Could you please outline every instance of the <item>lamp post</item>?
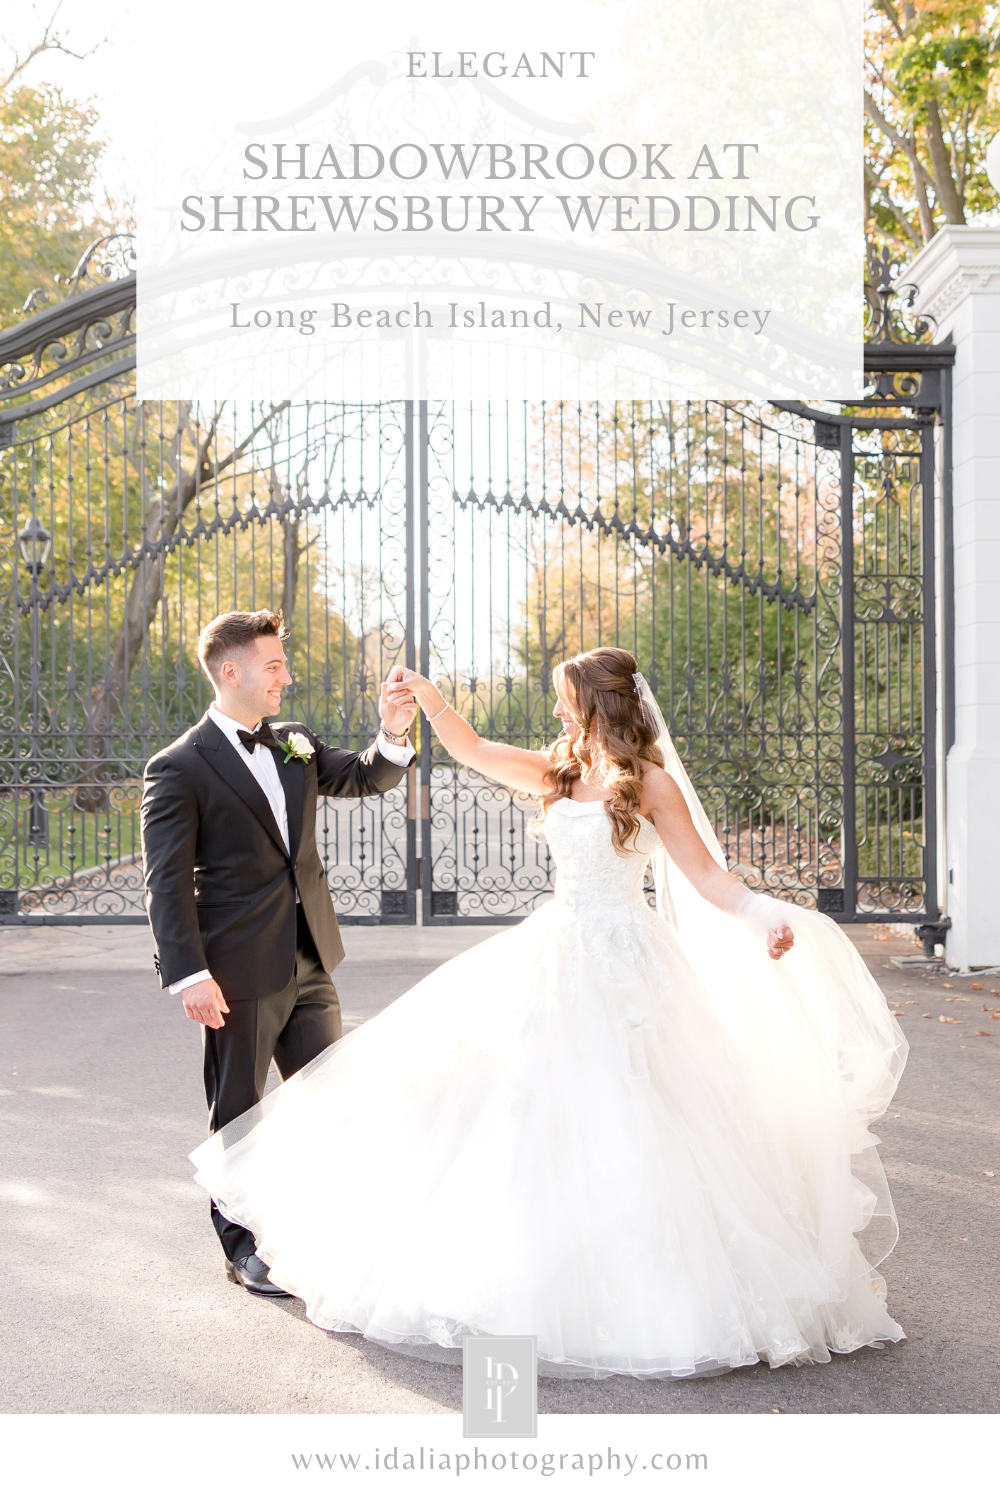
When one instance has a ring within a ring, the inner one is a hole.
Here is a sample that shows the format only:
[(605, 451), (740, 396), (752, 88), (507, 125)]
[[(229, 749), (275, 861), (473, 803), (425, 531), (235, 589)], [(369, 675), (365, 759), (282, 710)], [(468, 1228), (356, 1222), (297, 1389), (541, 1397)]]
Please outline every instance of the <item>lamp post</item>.
[(48, 823), (44, 789), (41, 785), (41, 728), (40, 699), (41, 677), (40, 612), (41, 595), (39, 585), (40, 576), (48, 561), (51, 549), (51, 535), (37, 516), (33, 515), (19, 534), (19, 546), (24, 564), (31, 580), (30, 606), (31, 610), (31, 689), (32, 695), (30, 789), (30, 825), (27, 843), (34, 848), (47, 850), (49, 846)]

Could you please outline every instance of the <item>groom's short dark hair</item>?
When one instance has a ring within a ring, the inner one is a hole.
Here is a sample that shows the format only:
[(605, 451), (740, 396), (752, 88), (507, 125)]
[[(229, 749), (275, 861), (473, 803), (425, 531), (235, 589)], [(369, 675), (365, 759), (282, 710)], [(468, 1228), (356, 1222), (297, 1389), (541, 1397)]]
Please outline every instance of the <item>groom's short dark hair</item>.
[(214, 670), (225, 660), (251, 646), (258, 637), (271, 635), (283, 640), (287, 634), (280, 611), (260, 610), (256, 611), (232, 611), (219, 615), (205, 625), (198, 639), (198, 658), (210, 679), (215, 682)]

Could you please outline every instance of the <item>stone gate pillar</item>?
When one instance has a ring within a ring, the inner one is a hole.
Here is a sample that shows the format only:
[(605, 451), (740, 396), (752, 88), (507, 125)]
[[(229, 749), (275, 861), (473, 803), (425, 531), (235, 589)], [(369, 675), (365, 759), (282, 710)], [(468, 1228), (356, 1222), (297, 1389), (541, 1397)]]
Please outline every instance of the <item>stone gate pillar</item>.
[(954, 741), (947, 749), (945, 781), (946, 837), (943, 902), (951, 923), (946, 948), (948, 964), (962, 968), (1000, 965), (1000, 228), (945, 226), (900, 277), (920, 287), (917, 309), (937, 319), (937, 339), (951, 339), (957, 348), (953, 375)]

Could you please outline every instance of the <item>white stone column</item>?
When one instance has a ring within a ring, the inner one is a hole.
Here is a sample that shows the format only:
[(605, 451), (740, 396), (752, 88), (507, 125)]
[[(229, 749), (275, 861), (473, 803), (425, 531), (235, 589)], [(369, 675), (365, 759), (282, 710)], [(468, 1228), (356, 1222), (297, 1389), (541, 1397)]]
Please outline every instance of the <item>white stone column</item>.
[(1000, 965), (1000, 228), (946, 226), (918, 255), (900, 279), (916, 283), (920, 290), (917, 308), (937, 319), (937, 340), (951, 339), (957, 348), (953, 380), (953, 483), (955, 740), (946, 757), (946, 878), (941, 900), (952, 923), (945, 948), (949, 965), (964, 968)]

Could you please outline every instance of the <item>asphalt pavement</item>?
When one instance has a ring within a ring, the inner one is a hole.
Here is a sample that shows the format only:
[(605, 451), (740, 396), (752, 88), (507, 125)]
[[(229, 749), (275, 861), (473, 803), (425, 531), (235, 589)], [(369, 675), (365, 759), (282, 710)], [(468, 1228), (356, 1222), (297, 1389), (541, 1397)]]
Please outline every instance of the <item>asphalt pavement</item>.
[[(156, 1413), (445, 1412), (461, 1410), (461, 1371), (366, 1346), (357, 1336), (326, 1334), (305, 1321), (301, 1302), (256, 1300), (226, 1280), (202, 1191), (193, 1184), (187, 1154), (204, 1136), (200, 1032), (158, 987), (145, 928), (0, 928), (0, 1115), (4, 1129), (0, 1192), (5, 1294), (0, 1336), (0, 1410), (10, 1412)], [(761, 1366), (702, 1380), (539, 1380), (540, 1412), (996, 1412), (1000, 1406), (1000, 1091), (1000, 1022), (990, 1018), (1000, 999), (1000, 976), (964, 977), (897, 971), (889, 957), (917, 952), (908, 939), (862, 927), (853, 934), (908, 1034), (912, 1050), (900, 1089), (878, 1132), (902, 1230), (897, 1248), (884, 1264), (891, 1312), (908, 1333), (905, 1344), (834, 1357), (829, 1365), (772, 1371)], [(491, 934), (491, 929), (346, 929), (348, 959), (336, 973), (347, 1027), (358, 1025), (448, 957)]]

